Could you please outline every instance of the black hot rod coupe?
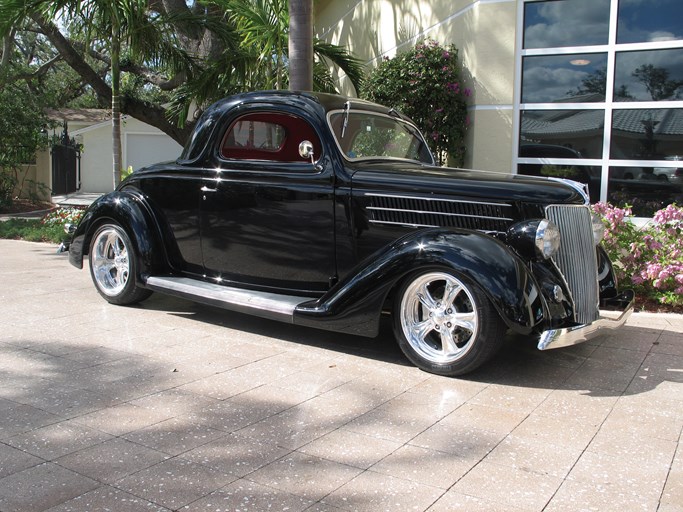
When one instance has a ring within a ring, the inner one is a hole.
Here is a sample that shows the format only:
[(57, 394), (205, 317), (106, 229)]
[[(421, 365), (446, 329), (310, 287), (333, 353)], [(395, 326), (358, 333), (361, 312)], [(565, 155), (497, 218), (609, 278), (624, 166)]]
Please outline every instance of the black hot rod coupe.
[(378, 334), (382, 311), (391, 311), (396, 339), (407, 358), (420, 368), (440, 375), (459, 375), (476, 369), (496, 352), (507, 330), (538, 338), (539, 350), (577, 344), (603, 330), (623, 325), (633, 308), (633, 292), (619, 292), (610, 261), (599, 244), (603, 225), (591, 215), (587, 193), (581, 184), (565, 180), (438, 167), (417, 127), (398, 111), (365, 101), (324, 94), (281, 92), (260, 92), (228, 97), (205, 110), (179, 159), (138, 170), (111, 192), (94, 201), (72, 233), (68, 259), (80, 269), (87, 254), (96, 290), (110, 303), (124, 305), (140, 302), (154, 291), (295, 324), (372, 337)]

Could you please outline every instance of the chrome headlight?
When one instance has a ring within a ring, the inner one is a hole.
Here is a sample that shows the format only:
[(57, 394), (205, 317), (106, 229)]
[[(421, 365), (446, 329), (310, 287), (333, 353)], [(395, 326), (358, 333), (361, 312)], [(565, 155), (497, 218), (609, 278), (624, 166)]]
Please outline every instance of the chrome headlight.
[(605, 233), (605, 227), (600, 217), (596, 214), (592, 212), (591, 219), (592, 227), (595, 245), (597, 245), (603, 240)]
[(546, 219), (542, 219), (538, 224), (535, 235), (535, 246), (538, 255), (546, 259), (550, 258), (559, 251), (560, 243), (560, 233), (558, 227), (552, 222)]
[(528, 258), (540, 258), (547, 259), (553, 256), (559, 250), (560, 242), (560, 235), (558, 227), (552, 222), (546, 219), (535, 219), (517, 223), (510, 227), (507, 232), (507, 240), (518, 252)]

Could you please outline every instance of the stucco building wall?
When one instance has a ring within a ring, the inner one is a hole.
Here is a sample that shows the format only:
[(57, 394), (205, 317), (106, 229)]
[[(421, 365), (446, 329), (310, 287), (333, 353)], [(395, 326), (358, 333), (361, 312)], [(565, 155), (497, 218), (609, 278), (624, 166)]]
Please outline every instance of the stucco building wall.
[[(458, 47), (464, 85), (473, 91), (470, 101), (470, 124), (465, 167), (478, 169), (511, 172), (513, 155), (512, 138), (517, 0), (434, 0), (429, 2), (361, 0), (355, 1), (322, 0), (316, 3), (315, 24), (318, 37), (346, 47), (371, 69), (384, 57), (391, 57), (403, 49), (407, 49), (421, 39), (432, 38), (443, 44), (454, 44)], [(345, 93), (354, 94), (353, 88), (344, 76), (340, 76)]]

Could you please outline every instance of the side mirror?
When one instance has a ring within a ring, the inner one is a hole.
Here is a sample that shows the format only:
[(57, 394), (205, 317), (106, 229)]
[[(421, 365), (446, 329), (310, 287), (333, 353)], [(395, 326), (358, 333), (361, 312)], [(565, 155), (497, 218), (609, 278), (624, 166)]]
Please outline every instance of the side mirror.
[(315, 163), (314, 156), (314, 147), (312, 143), (307, 140), (303, 140), (299, 145), (299, 154), (302, 158), (306, 159), (310, 159), (311, 163), (313, 164)]

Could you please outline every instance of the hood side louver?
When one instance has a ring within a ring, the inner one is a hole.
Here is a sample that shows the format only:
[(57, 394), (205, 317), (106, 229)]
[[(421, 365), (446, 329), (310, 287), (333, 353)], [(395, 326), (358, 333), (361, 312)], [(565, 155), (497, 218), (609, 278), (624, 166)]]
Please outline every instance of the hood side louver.
[(505, 231), (511, 224), (513, 220), (513, 208), (511, 204), (447, 199), (437, 199), (393, 195), (365, 194), (371, 200), (367, 208), (370, 222), (377, 224), (387, 224), (404, 225), (418, 227), (449, 227), (487, 231)]

